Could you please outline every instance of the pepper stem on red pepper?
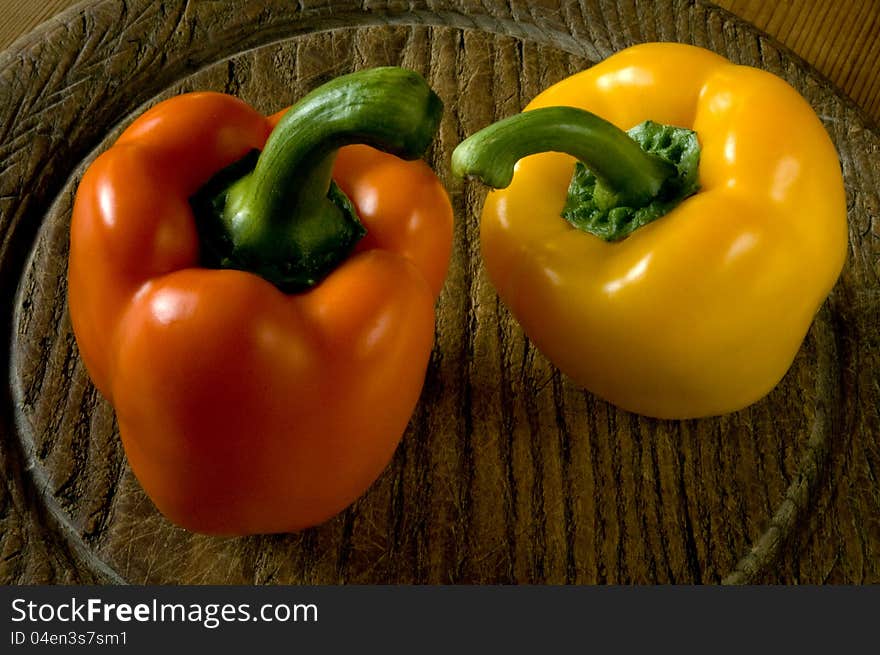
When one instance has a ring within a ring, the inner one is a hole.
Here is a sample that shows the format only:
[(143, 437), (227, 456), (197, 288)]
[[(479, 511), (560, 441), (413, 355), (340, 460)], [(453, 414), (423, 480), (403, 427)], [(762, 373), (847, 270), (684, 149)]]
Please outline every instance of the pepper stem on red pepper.
[(635, 230), (667, 213), (684, 199), (698, 190), (699, 143), (694, 131), (647, 121), (626, 132), (592, 113), (572, 107), (547, 107), (521, 113), (493, 124), (464, 140), (455, 150), (452, 157), (452, 172), (460, 177), (474, 176), (492, 188), (505, 188), (511, 183), (515, 165), (522, 157), (549, 151), (566, 153), (578, 159), (562, 216), (577, 228), (609, 241), (621, 240)]
[(365, 232), (353, 205), (330, 177), (338, 148), (360, 142), (406, 159), (421, 158), (436, 133), (442, 112), (442, 102), (418, 73), (393, 66), (361, 71), (334, 79), (304, 97), (286, 113), (270, 135), (261, 154), (254, 153), (214, 176), (191, 200), (201, 238), (204, 264), (211, 266), (254, 271), (286, 292), (305, 290), (317, 283), (347, 257)]

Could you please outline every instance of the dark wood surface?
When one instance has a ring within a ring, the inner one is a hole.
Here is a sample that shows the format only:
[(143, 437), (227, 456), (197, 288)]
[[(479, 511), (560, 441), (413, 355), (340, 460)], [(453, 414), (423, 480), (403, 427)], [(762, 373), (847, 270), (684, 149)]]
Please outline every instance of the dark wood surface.
[[(875, 126), (880, 122), (880, 0), (787, 0), (768, 2), (764, 0), (715, 0), (717, 4), (777, 39), (813, 66), (865, 110)], [(19, 0), (0, 0), (0, 49), (8, 47), (15, 39), (38, 26), (42, 22), (83, 0), (41, 0), (37, 2), (23, 2)]]
[[(877, 222), (880, 138), (863, 114), (785, 50), (726, 12), (702, 3), (625, 1), (565, 2), (269, 2), (252, 9), (235, 2), (155, 3), (144, 1), (85, 3), (0, 54), (0, 293), (7, 311), (3, 339), (12, 345), (0, 429), (0, 582), (270, 583), (403, 582), (445, 583), (740, 582), (880, 582), (880, 431), (878, 378), (880, 298)], [(78, 356), (66, 311), (65, 273), (70, 206), (80, 172), (142, 108), (183, 90), (212, 89), (236, 93), (267, 113), (281, 108), (315, 86), (344, 71), (383, 64), (401, 64), (423, 72), (446, 103), (447, 112), (429, 160), (447, 184), (456, 212), (456, 240), (451, 272), (438, 306), (436, 344), (421, 401), (391, 466), (358, 503), (328, 524), (297, 534), (228, 540), (194, 535), (169, 525), (153, 508), (126, 466), (110, 406), (92, 389)], [(821, 311), (789, 375), (766, 399), (737, 414), (700, 421), (654, 421), (619, 411), (571, 385), (534, 349), (499, 302), (479, 262), (477, 216), (485, 191), (450, 178), (449, 154), (464, 135), (518, 110), (542, 88), (628, 45), (644, 40), (677, 40), (707, 46), (740, 63), (758, 65), (786, 78), (810, 100), (838, 147), (847, 183), (851, 250), (841, 281)]]

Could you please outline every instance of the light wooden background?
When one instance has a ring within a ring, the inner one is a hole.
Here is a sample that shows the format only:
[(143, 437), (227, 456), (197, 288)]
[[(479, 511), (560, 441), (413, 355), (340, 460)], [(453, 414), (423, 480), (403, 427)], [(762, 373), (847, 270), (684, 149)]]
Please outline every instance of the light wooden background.
[[(880, 0), (786, 0), (770, 2), (763, 0), (718, 0), (717, 4), (750, 22), (779, 40), (816, 68), (862, 108), (875, 124), (880, 124)], [(0, 50), (4, 49), (20, 36), (56, 14), (76, 4), (80, 0), (41, 0), (37, 2), (24, 2), (20, 0), (0, 0)]]

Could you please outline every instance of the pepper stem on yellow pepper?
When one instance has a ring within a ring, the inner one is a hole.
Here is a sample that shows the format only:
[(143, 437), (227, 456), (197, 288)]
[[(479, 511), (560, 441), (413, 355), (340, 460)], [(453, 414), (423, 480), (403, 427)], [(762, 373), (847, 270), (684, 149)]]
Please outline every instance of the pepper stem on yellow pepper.
[(204, 263), (209, 266), (248, 270), (264, 277), (284, 291), (301, 291), (316, 284), (346, 258), (365, 233), (353, 205), (332, 180), (331, 173), (338, 148), (355, 143), (366, 144), (408, 160), (422, 156), (436, 133), (444, 106), (419, 73), (395, 67), (381, 67), (341, 76), (311, 92), (287, 111), (269, 137), (261, 154), (254, 153), (219, 173), (191, 199), (202, 243)]
[(511, 183), (516, 162), (526, 156), (549, 151), (566, 153), (578, 159), (562, 216), (577, 228), (609, 241), (615, 241), (624, 238), (643, 225), (660, 217), (698, 190), (699, 143), (694, 131), (647, 121), (626, 132), (594, 114), (577, 108), (559, 106), (527, 111), (492, 124), (463, 141), (452, 154), (452, 172), (459, 177), (474, 176), (492, 188), (505, 188)]

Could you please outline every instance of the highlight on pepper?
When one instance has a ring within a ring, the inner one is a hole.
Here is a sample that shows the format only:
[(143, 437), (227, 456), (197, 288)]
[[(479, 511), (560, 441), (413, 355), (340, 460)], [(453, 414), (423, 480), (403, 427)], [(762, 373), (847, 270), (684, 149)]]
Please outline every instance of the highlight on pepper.
[(95, 386), (115, 407), (121, 438), (132, 470), (158, 509), (176, 524), (199, 532), (233, 535), (294, 531), (320, 523), (343, 510), (368, 488), (388, 464), (420, 395), (434, 336), (434, 305), (445, 279), (452, 243), (452, 210), (446, 191), (422, 158), (437, 132), (443, 103), (418, 73), (389, 66), (341, 76), (311, 92), (283, 114), (267, 118), (239, 99), (220, 93), (185, 93), (145, 111), (87, 170), (78, 188), (72, 217), (69, 268), (69, 310), (80, 353)]
[(845, 189), (835, 147), (809, 104), (788, 83), (765, 71), (734, 64), (708, 50), (675, 43), (652, 43), (629, 48), (543, 91), (518, 115), (499, 121), (464, 140), (452, 155), (453, 174), (475, 177), (491, 187), (481, 217), (481, 250), (486, 269), (501, 298), (537, 348), (576, 383), (616, 405), (639, 414), (663, 418), (705, 417), (739, 410), (767, 395), (789, 369), (814, 317), (842, 270), (847, 244)]

